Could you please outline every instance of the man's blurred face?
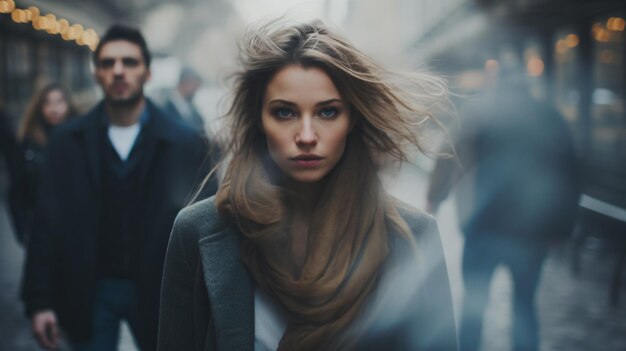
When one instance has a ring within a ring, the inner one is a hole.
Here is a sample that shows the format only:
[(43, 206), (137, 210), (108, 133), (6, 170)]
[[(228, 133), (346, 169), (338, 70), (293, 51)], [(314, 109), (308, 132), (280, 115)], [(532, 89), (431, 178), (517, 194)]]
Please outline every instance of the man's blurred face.
[(118, 105), (132, 105), (138, 102), (143, 96), (143, 86), (149, 79), (151, 74), (142, 55), (141, 48), (137, 45), (131, 42), (123, 40), (114, 40), (103, 45), (96, 61), (95, 77), (102, 88), (108, 103)]

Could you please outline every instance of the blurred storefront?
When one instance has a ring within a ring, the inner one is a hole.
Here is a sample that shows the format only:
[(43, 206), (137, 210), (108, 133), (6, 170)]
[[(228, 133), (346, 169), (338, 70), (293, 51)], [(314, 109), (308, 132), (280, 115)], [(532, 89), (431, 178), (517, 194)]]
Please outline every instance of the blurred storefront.
[(454, 81), (455, 88), (463, 92), (471, 91), (478, 78), (470, 74), (491, 66), (497, 67), (504, 50), (511, 50), (523, 58), (531, 94), (538, 99), (550, 101), (570, 123), (580, 155), (584, 159), (585, 173), (584, 195), (603, 203), (610, 213), (618, 218), (626, 213), (626, 130), (625, 91), (626, 39), (625, 34), (626, 3), (622, 1), (516, 0), (501, 1), (481, 0), (443, 1), (438, 11), (446, 14), (419, 36), (411, 49), (418, 58), (432, 63), (439, 70), (456, 77), (466, 77)]
[(73, 34), (71, 39), (65, 35), (57, 35), (61, 29), (67, 30), (70, 26), (70, 22), (61, 18), (57, 19), (54, 14), (33, 6), (24, 7), (22, 11), (12, 11), (9, 15), (8, 11), (17, 6), (14, 2), (2, 0), (0, 6), (0, 98), (8, 115), (18, 118), (22, 113), (34, 90), (46, 81), (54, 81), (62, 83), (74, 92), (81, 93), (87, 91), (92, 84), (89, 63), (90, 48), (83, 42), (81, 46), (74, 40), (79, 37), (76, 32), (79, 28), (82, 34), (85, 30), (82, 25), (73, 21), (71, 30)]
[[(553, 103), (570, 123), (587, 170), (586, 194), (621, 209), (626, 209), (626, 120), (625, 115), (626, 83), (626, 38), (625, 31), (626, 6), (623, 1), (611, 0), (586, 1), (552, 0), (427, 0), (421, 1), (393, 0), (382, 13), (378, 1), (344, 0), (341, 15), (329, 13), (365, 51), (377, 52), (378, 57), (395, 65), (409, 61), (423, 63), (455, 78), (452, 86), (463, 93), (480, 85), (481, 76), (477, 72), (490, 67), (497, 69), (503, 51), (512, 50), (523, 58), (532, 95)], [(240, 24), (235, 13), (243, 2), (232, 4), (223, 1), (209, 2), (187, 0), (175, 3), (164, 1), (115, 1), (104, 4), (98, 1), (71, 1), (0, 0), (0, 99), (9, 115), (18, 119), (34, 89), (43, 79), (59, 81), (80, 97), (78, 101), (86, 108), (95, 98), (89, 64), (90, 51), (97, 41), (97, 34), (114, 21), (134, 23), (144, 30), (155, 52), (156, 62), (175, 54), (182, 64), (191, 64), (210, 80), (217, 81), (226, 62), (231, 62), (232, 40), (224, 38), (224, 30), (233, 35)], [(329, 12), (337, 7), (327, 1), (325, 6)], [(160, 80), (155, 78), (155, 90), (161, 89)], [(74, 27), (73, 35), (63, 33)], [(17, 15), (15, 9), (21, 9), (22, 13)]]
[[(142, 29), (154, 56), (154, 63), (160, 68), (161, 61), (176, 57), (176, 68), (185, 65), (193, 66), (206, 77), (212, 79), (218, 76), (219, 62), (232, 59), (223, 57), (228, 50), (214, 51), (214, 41), (221, 43), (230, 39), (219, 32), (214, 33), (216, 28), (224, 29), (230, 26), (229, 21), (233, 14), (232, 5), (225, 1), (182, 0), (175, 2), (160, 0), (150, 1), (136, 0), (118, 1), (76, 0), (51, 1), (35, 0), (0, 0), (0, 101), (8, 115), (17, 121), (21, 117), (33, 91), (44, 82), (55, 81), (65, 85), (72, 93), (81, 110), (87, 110), (99, 97), (91, 74), (90, 57), (100, 36), (112, 23), (125, 23)], [(174, 77), (168, 81), (169, 89), (177, 83), (178, 72), (170, 73), (157, 69), (156, 84), (148, 91), (160, 89), (162, 75)]]

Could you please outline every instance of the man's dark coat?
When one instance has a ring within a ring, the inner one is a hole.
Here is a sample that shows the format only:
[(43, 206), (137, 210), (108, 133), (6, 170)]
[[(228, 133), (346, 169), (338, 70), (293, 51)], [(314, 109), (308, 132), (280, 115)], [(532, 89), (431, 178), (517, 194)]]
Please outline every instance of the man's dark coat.
[[(100, 152), (103, 129), (104, 104), (101, 103), (87, 115), (58, 128), (50, 139), (42, 175), (42, 182), (33, 236), (28, 251), (22, 295), (28, 316), (39, 310), (50, 308), (56, 312), (61, 325), (71, 338), (78, 340), (89, 338), (97, 277), (99, 222), (102, 184)], [(165, 254), (170, 232), (176, 215), (190, 200), (200, 181), (206, 174), (207, 166), (204, 161), (207, 154), (206, 143), (195, 131), (172, 118), (166, 116), (148, 100), (149, 118), (142, 128), (144, 140), (152, 140), (143, 156), (148, 166), (143, 169), (141, 231), (137, 285), (140, 320), (139, 341), (143, 350), (155, 350), (156, 344), (160, 288)]]

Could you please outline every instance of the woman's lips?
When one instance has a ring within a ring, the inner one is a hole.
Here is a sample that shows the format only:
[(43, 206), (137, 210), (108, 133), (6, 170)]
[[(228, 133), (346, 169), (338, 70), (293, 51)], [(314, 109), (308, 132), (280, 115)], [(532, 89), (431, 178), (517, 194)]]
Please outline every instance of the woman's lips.
[(320, 165), (323, 159), (323, 157), (315, 155), (300, 155), (295, 157), (291, 158), (291, 162), (292, 160), (297, 166), (302, 167), (315, 167)]

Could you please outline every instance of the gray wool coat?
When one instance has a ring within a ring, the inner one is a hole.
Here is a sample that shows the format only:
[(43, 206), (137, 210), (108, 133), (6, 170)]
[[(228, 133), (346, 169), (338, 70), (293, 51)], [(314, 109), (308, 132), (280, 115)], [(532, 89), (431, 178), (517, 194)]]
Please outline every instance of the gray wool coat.
[[(167, 251), (162, 287), (158, 337), (158, 351), (186, 350), (193, 351), (239, 351), (254, 350), (254, 283), (240, 256), (241, 234), (236, 227), (220, 218), (212, 197), (186, 208), (180, 212), (175, 222)], [(417, 240), (419, 250), (418, 265), (407, 264), (412, 259), (409, 246), (395, 238), (391, 244), (391, 252), (378, 285), (360, 317), (366, 327), (366, 332), (359, 335), (356, 350), (457, 350), (454, 316), (446, 266), (438, 230), (433, 218), (420, 212), (400, 209), (400, 213), (411, 229)]]

